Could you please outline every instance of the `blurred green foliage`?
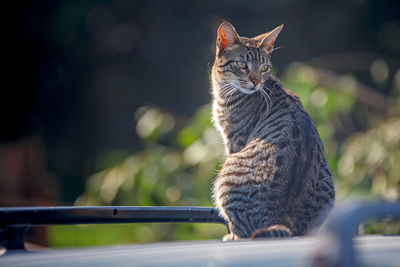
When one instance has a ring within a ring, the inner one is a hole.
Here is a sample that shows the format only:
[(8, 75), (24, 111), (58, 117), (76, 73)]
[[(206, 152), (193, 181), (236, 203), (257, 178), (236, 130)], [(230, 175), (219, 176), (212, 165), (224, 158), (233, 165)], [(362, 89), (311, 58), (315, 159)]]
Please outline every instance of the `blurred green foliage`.
[[(387, 98), (387, 107), (385, 111), (379, 110), (359, 100), (361, 83), (349, 74), (341, 75), (335, 74), (327, 80), (320, 69), (301, 63), (291, 63), (282, 77), (282, 83), (300, 97), (305, 108), (310, 114), (324, 142), (326, 156), (332, 171), (339, 201), (352, 196), (393, 200), (399, 198), (400, 188), (400, 111), (400, 69), (391, 77), (378, 69), (370, 74), (377, 84), (384, 82), (392, 84), (392, 89)], [(140, 108), (136, 113), (137, 125), (136, 130), (143, 143), (143, 149), (131, 155), (116, 152), (100, 162), (108, 162), (108, 166), (98, 166), (103, 170), (88, 177), (87, 181), (86, 192), (76, 201), (76, 205), (129, 205), (212, 206), (211, 193), (212, 183), (223, 160), (224, 153), (221, 139), (213, 127), (210, 118), (210, 105), (204, 105), (192, 117), (186, 121), (157, 107), (148, 106)], [(52, 227), (49, 231), (49, 243), (53, 246), (114, 244), (138, 242), (151, 242), (163, 240), (184, 240), (221, 238), (227, 230), (221, 225), (183, 224), (166, 225), (154, 224), (145, 225), (118, 225), (72, 226)], [(364, 233), (384, 232), (385, 225), (374, 223), (367, 223), (363, 229)], [(400, 233), (399, 224), (390, 227), (392, 233)]]
[[(171, 114), (162, 111), (156, 107), (142, 107), (137, 112), (137, 133), (143, 141), (143, 150), (120, 160), (124, 153), (111, 153), (109, 159), (103, 159), (102, 162), (112, 162), (111, 166), (87, 178), (87, 192), (76, 200), (76, 205), (129, 205), (152, 206), (158, 205), (179, 206), (212, 206), (211, 196), (211, 183), (223, 159), (223, 148), (220, 138), (214, 129), (210, 120), (209, 105), (200, 108), (189, 121), (183, 122), (183, 127), (179, 125), (178, 120)], [(226, 227), (221, 225), (187, 224), (137, 224), (133, 225), (104, 225), (64, 226), (50, 227), (49, 232), (49, 242), (51, 246), (96, 245), (105, 245), (125, 243), (152, 242), (162, 240), (190, 240), (219, 238), (226, 233)]]

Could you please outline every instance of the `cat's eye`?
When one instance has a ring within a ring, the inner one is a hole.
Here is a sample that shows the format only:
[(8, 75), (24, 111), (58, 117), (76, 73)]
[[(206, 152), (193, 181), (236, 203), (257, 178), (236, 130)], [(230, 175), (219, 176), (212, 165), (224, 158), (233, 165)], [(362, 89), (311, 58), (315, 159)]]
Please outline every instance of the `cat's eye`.
[(260, 72), (266, 72), (270, 70), (270, 66), (268, 65), (262, 65), (260, 70), (262, 71)]
[(237, 64), (241, 69), (246, 69), (247, 68), (247, 64), (244, 62), (238, 61)]

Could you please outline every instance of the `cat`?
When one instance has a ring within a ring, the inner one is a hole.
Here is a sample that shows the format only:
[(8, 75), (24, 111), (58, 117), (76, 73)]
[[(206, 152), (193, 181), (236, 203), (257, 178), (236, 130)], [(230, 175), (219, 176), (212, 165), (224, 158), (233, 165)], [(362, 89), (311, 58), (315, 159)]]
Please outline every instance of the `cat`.
[(212, 113), (214, 124), (222, 137), (226, 152), (226, 159), (213, 185), (213, 199), (221, 215), (227, 221), (229, 232), (223, 240), (235, 240), (243, 238), (294, 236), (304, 235), (314, 228), (320, 226), (334, 205), (335, 193), (330, 170), (325, 158), (323, 144), (315, 127), (300, 100), (294, 93), (282, 87), (280, 81), (271, 74), (271, 56), (276, 38), (282, 29), (282, 25), (269, 32), (253, 38), (240, 37), (233, 26), (227, 22), (223, 22), (218, 28), (216, 44), (216, 57), (211, 73), (213, 104)]

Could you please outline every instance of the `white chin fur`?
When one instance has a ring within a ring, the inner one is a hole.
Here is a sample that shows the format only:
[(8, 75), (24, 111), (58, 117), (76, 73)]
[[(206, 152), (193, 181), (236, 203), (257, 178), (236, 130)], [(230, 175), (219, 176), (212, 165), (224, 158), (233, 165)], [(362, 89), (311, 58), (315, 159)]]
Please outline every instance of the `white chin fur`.
[(242, 87), (238, 88), (239, 91), (245, 94), (248, 94), (249, 95), (254, 93), (258, 90), (253, 89), (249, 90), (251, 89), (240, 88)]

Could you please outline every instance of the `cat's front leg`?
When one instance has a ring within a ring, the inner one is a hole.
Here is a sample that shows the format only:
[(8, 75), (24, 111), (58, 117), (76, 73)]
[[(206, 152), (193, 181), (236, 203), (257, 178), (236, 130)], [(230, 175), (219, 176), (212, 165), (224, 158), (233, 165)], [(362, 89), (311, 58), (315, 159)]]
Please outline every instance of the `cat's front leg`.
[(232, 233), (230, 233), (228, 234), (223, 237), (223, 241), (225, 242), (226, 241), (239, 240), (240, 238), (236, 235)]

